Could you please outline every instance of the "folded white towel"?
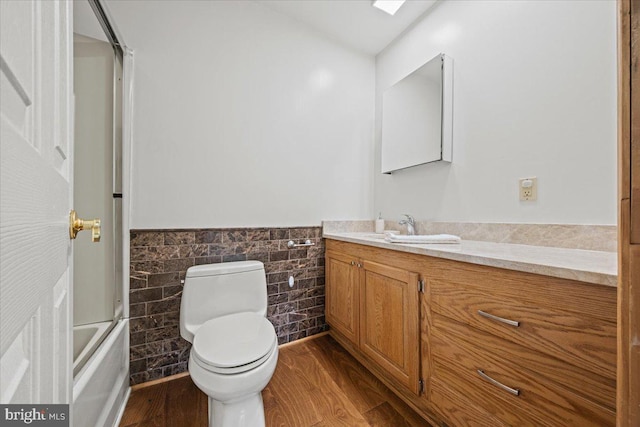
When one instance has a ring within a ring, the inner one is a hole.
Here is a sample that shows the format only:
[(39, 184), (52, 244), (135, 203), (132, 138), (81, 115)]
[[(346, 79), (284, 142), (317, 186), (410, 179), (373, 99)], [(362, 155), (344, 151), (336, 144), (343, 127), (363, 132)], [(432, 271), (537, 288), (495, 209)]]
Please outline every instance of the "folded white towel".
[(444, 243), (448, 244), (453, 243), (460, 243), (461, 239), (459, 236), (452, 235), (448, 234), (426, 235), (400, 235), (392, 233), (386, 233), (385, 241), (392, 243), (404, 243), (427, 244), (437, 244)]

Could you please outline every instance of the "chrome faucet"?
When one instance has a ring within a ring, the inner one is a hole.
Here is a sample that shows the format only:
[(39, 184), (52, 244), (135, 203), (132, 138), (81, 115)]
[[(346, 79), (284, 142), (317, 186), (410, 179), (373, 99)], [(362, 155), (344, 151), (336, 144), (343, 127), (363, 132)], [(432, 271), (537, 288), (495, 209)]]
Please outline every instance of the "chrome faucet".
[(413, 217), (411, 215), (407, 214), (402, 214), (407, 218), (398, 222), (401, 225), (406, 225), (407, 227), (407, 231), (408, 235), (415, 235), (415, 221)]

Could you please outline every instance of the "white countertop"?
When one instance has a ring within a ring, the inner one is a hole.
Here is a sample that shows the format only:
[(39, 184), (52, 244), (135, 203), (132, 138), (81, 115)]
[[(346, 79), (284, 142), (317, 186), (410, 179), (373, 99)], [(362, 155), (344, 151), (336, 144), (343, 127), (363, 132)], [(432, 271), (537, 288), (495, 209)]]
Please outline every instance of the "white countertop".
[(417, 244), (389, 243), (384, 240), (384, 235), (368, 232), (323, 233), (324, 238), (337, 240), (388, 249), (489, 266), (550, 276), (615, 287), (617, 286), (617, 253), (608, 252), (502, 243), (464, 240), (459, 244)]

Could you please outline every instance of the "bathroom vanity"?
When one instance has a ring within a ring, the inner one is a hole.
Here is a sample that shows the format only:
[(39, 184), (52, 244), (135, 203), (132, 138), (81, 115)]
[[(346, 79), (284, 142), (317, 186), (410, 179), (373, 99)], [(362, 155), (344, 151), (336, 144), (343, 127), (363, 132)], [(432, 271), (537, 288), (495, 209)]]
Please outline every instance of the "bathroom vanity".
[(463, 241), (460, 245), (406, 245), (390, 244), (370, 233), (326, 233), (326, 318), (334, 338), (408, 404), (434, 424), (444, 421), (449, 426), (466, 425), (615, 426), (616, 366), (616, 296), (615, 253), (539, 247), (499, 243)]

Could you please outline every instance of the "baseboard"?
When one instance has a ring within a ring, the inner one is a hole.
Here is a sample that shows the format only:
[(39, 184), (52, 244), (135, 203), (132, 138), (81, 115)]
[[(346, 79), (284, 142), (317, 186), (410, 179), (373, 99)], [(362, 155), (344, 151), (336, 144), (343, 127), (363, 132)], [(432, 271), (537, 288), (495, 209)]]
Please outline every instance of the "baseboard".
[(189, 376), (189, 372), (184, 372), (177, 374), (150, 381), (134, 385), (130, 387), (132, 392), (137, 390), (155, 385), (174, 380), (187, 376)]
[(310, 340), (311, 340), (322, 337), (323, 336), (329, 334), (329, 331), (325, 331), (310, 336), (293, 341), (279, 345), (279, 348), (283, 348), (298, 344), (301, 344)]
[[(186, 376), (190, 376), (188, 372), (181, 373), (146, 382), (134, 385), (130, 387), (130, 392), (133, 392), (137, 390), (152, 386), (166, 382), (182, 378)], [(316, 334), (303, 338), (290, 342), (279, 345), (279, 348), (283, 348), (303, 343), (326, 335), (330, 332), (325, 331), (320, 333)]]

